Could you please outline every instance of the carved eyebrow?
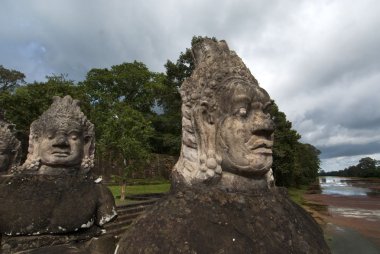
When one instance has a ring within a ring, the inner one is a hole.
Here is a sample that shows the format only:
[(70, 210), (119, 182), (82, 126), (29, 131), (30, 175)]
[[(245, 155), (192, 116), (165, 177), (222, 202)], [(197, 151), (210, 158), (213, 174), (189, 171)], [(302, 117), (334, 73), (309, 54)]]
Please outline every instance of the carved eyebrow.
[(79, 133), (82, 132), (78, 129), (73, 129), (71, 130), (67, 133), (71, 133), (75, 132)]
[(250, 97), (246, 96), (248, 95), (243, 94), (241, 95), (234, 96), (233, 101), (233, 103), (240, 103), (249, 102), (251, 100)]
[(265, 103), (264, 102), (263, 109), (265, 110), (269, 109), (272, 104), (273, 106), (273, 101), (271, 100), (269, 101)]

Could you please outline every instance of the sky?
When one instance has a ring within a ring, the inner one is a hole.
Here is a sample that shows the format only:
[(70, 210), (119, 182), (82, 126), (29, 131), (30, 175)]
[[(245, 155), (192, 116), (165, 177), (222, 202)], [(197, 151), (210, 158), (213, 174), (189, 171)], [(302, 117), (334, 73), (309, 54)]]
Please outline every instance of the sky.
[(163, 72), (167, 60), (176, 61), (180, 53), (189, 47), (193, 36), (208, 36), (226, 40), (230, 48), (240, 56), (264, 89), (269, 93), (302, 137), (301, 141), (316, 146), (321, 152), (322, 169), (326, 171), (343, 169), (348, 166), (357, 164), (359, 159), (368, 156), (380, 160), (380, 2), (376, 0), (320, 0), (316, 1), (280, 0), (128, 0), (0, 0), (0, 65), (23, 72), (28, 82), (45, 80), (46, 75), (66, 73), (69, 79), (81, 81), (91, 68), (107, 68), (124, 62), (141, 61), (152, 71)]

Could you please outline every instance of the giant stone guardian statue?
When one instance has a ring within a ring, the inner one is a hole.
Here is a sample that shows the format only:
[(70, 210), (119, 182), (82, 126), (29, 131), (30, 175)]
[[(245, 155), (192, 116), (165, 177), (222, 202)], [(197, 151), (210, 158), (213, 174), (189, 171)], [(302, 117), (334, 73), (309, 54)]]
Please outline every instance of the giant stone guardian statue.
[(11, 170), (15, 170), (19, 163), (19, 158), (21, 146), (20, 141), (15, 137), (14, 132), (14, 125), (8, 123), (0, 118), (0, 174), (8, 174)]
[(180, 159), (175, 166), (174, 173), (177, 181), (190, 185), (201, 182), (220, 181), (220, 185), (229, 189), (264, 188), (273, 186), (273, 176), (271, 168), (274, 124), (268, 112), (271, 102), (270, 98), (267, 92), (259, 86), (257, 81), (239, 57), (233, 52), (229, 50), (227, 45), (224, 41), (216, 42), (206, 42), (197, 44), (193, 48), (194, 59), (197, 66), (190, 78), (186, 79), (180, 90), (183, 103), (182, 108), (182, 143)]
[(0, 232), (3, 236), (2, 247), (3, 253), (19, 251), (32, 248), (41, 248), (53, 245), (68, 244), (91, 239), (102, 234), (101, 227), (116, 216), (115, 202), (111, 192), (103, 185), (97, 181), (90, 171), (93, 166), (95, 139), (94, 125), (88, 120), (79, 107), (79, 101), (72, 99), (69, 95), (63, 98), (55, 97), (49, 109), (31, 124), (27, 159), (21, 168), (16, 171), (14, 175), (1, 178), (0, 187)]
[(95, 137), (93, 124), (84, 116), (79, 107), (79, 101), (73, 100), (69, 95), (63, 98), (53, 97), (54, 101), (50, 108), (41, 115), (40, 118), (33, 122), (30, 129), (29, 146), (27, 159), (23, 166), (24, 170), (40, 174), (54, 175), (63, 174), (86, 174), (93, 166), (95, 147)]
[(225, 41), (219, 41), (203, 38), (192, 46), (195, 68), (191, 76), (183, 82), (180, 91), (182, 99), (182, 144), (180, 157), (173, 170), (172, 188), (170, 193), (128, 229), (121, 239), (116, 253), (283, 253), (329, 253), (328, 247), (324, 240), (322, 230), (309, 214), (290, 200), (285, 189), (275, 187), (271, 168), (274, 125), (268, 112), (271, 102), (269, 95), (259, 84), (239, 57), (229, 49)]

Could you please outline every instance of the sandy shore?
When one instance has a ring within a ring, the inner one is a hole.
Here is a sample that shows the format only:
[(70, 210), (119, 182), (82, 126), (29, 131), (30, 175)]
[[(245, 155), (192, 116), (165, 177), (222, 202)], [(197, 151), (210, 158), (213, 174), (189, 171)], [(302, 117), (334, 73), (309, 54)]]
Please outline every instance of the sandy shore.
[(335, 225), (339, 227), (351, 229), (356, 231), (373, 242), (380, 250), (380, 197), (356, 196), (345, 196), (317, 194), (304, 194), (305, 203), (304, 208), (309, 212), (310, 212), (320, 225), (324, 228), (327, 235), (331, 233), (331, 225)]

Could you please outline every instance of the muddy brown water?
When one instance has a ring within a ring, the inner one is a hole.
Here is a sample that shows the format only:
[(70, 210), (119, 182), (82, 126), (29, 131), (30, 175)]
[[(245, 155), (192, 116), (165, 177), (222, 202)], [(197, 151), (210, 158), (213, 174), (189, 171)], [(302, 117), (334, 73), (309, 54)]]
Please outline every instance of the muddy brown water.
[(375, 253), (380, 253), (380, 179), (345, 178), (341, 177), (320, 177), (319, 181), (321, 189), (321, 193), (317, 194), (304, 194), (305, 204), (305, 209), (309, 211), (324, 229), (326, 239), (333, 253), (345, 253), (343, 254), (360, 253), (368, 254)]

